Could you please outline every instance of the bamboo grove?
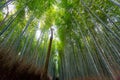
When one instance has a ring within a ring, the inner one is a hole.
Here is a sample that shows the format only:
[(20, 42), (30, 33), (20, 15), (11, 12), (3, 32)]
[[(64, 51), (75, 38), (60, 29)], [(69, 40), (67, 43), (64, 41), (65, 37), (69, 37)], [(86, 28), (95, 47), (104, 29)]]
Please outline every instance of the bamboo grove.
[(59, 77), (59, 80), (120, 80), (120, 0), (0, 0), (0, 50), (5, 49), (9, 50), (9, 55), (14, 55), (12, 59), (17, 60), (25, 59), (27, 63), (35, 66), (42, 69), (44, 67), (48, 49), (49, 44), (49, 40), (51, 33), (51, 27), (53, 30), (53, 37), (48, 66), (48, 74), (55, 80), (55, 77)]

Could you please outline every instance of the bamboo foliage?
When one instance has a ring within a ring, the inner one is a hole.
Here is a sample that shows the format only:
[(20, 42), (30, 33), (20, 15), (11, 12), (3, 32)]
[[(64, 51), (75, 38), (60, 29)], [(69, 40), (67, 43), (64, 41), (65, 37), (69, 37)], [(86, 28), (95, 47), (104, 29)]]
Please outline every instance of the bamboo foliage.
[[(95, 80), (117, 80), (120, 75), (120, 49), (119, 51), (120, 45), (120, 17), (120, 4), (118, 0), (15, 0), (7, 0), (5, 1), (0, 1), (0, 45), (1, 49), (3, 48), (7, 48), (12, 51), (12, 50), (16, 51), (16, 55), (19, 59), (26, 58), (27, 62), (37, 66), (38, 67), (42, 68), (45, 62), (45, 59), (47, 55), (47, 50), (49, 43), (50, 28), (54, 28), (53, 32), (54, 32), (53, 42), (51, 50), (51, 55), (49, 61), (49, 74), (53, 77), (58, 76), (62, 80), (78, 80), (83, 79), (87, 80), (91, 77)], [(14, 5), (15, 7), (11, 13), (9, 10), (10, 9), (9, 5)], [(6, 14), (7, 18), (5, 18), (5, 14), (4, 9), (10, 14)]]

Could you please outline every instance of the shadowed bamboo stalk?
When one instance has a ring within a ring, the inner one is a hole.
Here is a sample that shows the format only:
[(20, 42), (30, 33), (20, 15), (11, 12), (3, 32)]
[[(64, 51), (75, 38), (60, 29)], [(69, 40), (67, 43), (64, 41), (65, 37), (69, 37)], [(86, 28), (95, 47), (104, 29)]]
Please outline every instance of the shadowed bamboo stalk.
[[(17, 75), (13, 73), (16, 69), (24, 76), (27, 76), (21, 73), (25, 72), (25, 74), (30, 73), (30, 77), (34, 77), (34, 71), (38, 69), (34, 69), (34, 65), (39, 66), (41, 71), (39, 72), (38, 79), (46, 80), (50, 80), (48, 73), (53, 77), (55, 72), (57, 73), (60, 80), (120, 80), (119, 74), (120, 72), (120, 49), (119, 51), (120, 45), (120, 30), (119, 26), (120, 18), (119, 14), (120, 9), (118, 8), (119, 4), (117, 0), (116, 1), (110, 0), (106, 0), (102, 1), (98, 0), (89, 1), (85, 0), (46, 0), (48, 1), (40, 0), (18, 0), (13, 4), (21, 8), (16, 8), (15, 13), (10, 15), (4, 21), (4, 17), (1, 18), (3, 24), (0, 30), (0, 45), (2, 48), (6, 46), (9, 47), (6, 49), (11, 51), (4, 56), (1, 51), (0, 57), (3, 56), (6, 61), (0, 58), (1, 61), (0, 64), (2, 65), (8, 63), (7, 67), (13, 66), (14, 71), (11, 70), (11, 76)], [(53, 40), (53, 29), (51, 29), (50, 40), (47, 34), (48, 25), (49, 26), (54, 23), (56, 26), (58, 35), (55, 35), (55, 37)], [(4, 1), (0, 7), (1, 10), (6, 6), (15, 0), (7, 0), (6, 3)], [(53, 68), (54, 58), (56, 57), (58, 59), (58, 63), (55, 64), (58, 66), (58, 73)], [(15, 47), (12, 49), (18, 52), (16, 53), (12, 53), (11, 47)], [(5, 71), (0, 71), (2, 79), (3, 80), (2, 74)], [(39, 35), (38, 34), (38, 39), (36, 38), (37, 30)], [(9, 58), (14, 60), (9, 63)], [(29, 18), (31, 14), (34, 17)], [(52, 48), (52, 54), (50, 53)], [(54, 54), (58, 55), (54, 57)], [(6, 57), (10, 55), (12, 57)], [(25, 64), (29, 62), (31, 64)], [(30, 80), (29, 78), (24, 80)], [(31, 80), (36, 80), (35, 78)], [(54, 42), (51, 41), (54, 40)], [(113, 6), (112, 4), (113, 1)], [(19, 79), (22, 80), (24, 79)]]
[(49, 80), (47, 78), (48, 68), (50, 55), (52, 43), (53, 35), (53, 29), (51, 27), (51, 33), (50, 40), (48, 48), (47, 54), (44, 66), (42, 76), (42, 80)]

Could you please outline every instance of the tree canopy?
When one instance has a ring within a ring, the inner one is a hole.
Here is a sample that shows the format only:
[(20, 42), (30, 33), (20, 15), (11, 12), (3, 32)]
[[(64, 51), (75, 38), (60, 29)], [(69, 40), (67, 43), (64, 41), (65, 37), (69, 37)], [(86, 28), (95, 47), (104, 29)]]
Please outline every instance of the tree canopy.
[(110, 78), (107, 80), (116, 80), (120, 73), (120, 1), (118, 0), (0, 0), (0, 47), (5, 48), (7, 47), (8, 49), (16, 51), (15, 55), (19, 55), (20, 58), (24, 58), (23, 57), (27, 58), (28, 62), (34, 64), (39, 67), (43, 67), (47, 53), (47, 51), (49, 43), (50, 33), (50, 29), (53, 28), (53, 42), (51, 50), (51, 54), (49, 62), (49, 74), (52, 76), (59, 76), (60, 80), (76, 80), (81, 78), (88, 77), (101, 76), (101, 80), (105, 79), (105, 76)]

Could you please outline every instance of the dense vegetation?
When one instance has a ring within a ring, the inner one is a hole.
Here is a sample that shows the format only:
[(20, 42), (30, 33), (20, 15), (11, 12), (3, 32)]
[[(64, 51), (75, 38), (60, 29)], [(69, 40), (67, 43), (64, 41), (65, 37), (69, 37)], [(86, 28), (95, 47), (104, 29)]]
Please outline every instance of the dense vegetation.
[(73, 80), (86, 79), (91, 77), (95, 80), (99, 80), (97, 78), (104, 80), (115, 80), (119, 78), (120, 74), (120, 0), (0, 0), (0, 50), (7, 48), (8, 51), (15, 51), (14, 56), (19, 57), (19, 60), (25, 58), (27, 63), (33, 64), (39, 68), (43, 68), (47, 54), (48, 47), (49, 43), (49, 38), (51, 34), (50, 30), (52, 27), (54, 33), (52, 42), (51, 53), (50, 57), (49, 62), (48, 74), (53, 78), (57, 76), (61, 80)]

